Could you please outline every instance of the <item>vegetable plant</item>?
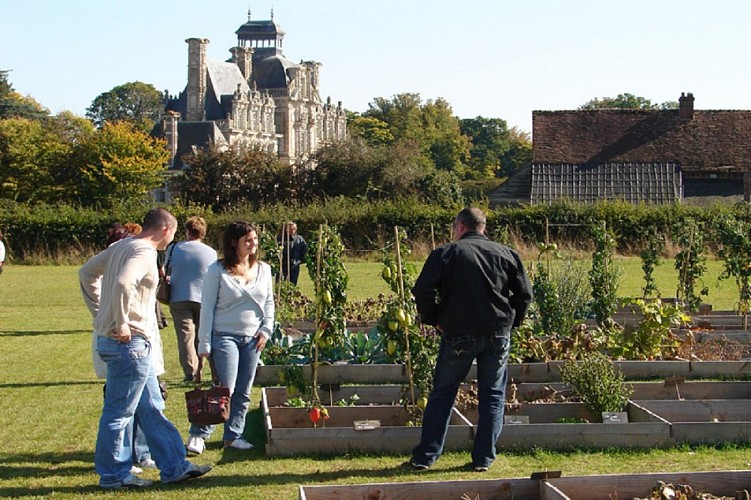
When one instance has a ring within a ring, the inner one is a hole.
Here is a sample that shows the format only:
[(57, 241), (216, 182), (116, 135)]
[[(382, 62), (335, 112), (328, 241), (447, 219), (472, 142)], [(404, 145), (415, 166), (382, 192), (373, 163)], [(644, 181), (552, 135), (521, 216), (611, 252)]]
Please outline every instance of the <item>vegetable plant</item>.
[(569, 386), (572, 390), (591, 411), (598, 412), (615, 412), (622, 411), (634, 389), (624, 385), (624, 378), (622, 373), (616, 373), (613, 363), (602, 353), (595, 352), (578, 362), (572, 360), (565, 362), (561, 370), (562, 381)]

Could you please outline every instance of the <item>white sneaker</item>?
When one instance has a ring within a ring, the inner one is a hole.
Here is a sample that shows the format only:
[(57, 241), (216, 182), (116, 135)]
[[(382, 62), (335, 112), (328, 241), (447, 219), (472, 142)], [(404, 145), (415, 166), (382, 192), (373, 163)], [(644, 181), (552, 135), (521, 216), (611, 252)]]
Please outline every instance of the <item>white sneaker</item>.
[(154, 460), (150, 458), (141, 461), (139, 464), (142, 469), (155, 469), (158, 467), (157, 466)]
[(133, 475), (137, 474), (141, 474), (143, 471), (141, 467), (134, 465), (132, 465), (130, 472)]
[(237, 438), (227, 445), (225, 442), (225, 448), (231, 448), (243, 450), (249, 450), (253, 448), (253, 445), (242, 438)]
[(190, 437), (186, 446), (186, 450), (196, 455), (202, 454), (205, 448), (204, 439), (200, 437), (196, 436), (190, 436)]

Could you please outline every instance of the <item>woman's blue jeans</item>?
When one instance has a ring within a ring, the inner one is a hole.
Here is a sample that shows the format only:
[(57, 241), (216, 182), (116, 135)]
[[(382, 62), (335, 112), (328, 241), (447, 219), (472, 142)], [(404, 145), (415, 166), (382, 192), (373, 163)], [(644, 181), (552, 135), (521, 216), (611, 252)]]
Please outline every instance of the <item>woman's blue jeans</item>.
[(134, 336), (127, 344), (103, 337), (97, 338), (97, 353), (107, 365), (106, 389), (103, 409), (99, 425), (94, 459), (96, 472), (100, 475), (100, 485), (105, 487), (119, 484), (128, 477), (133, 463), (131, 435), (127, 430), (137, 415), (152, 455), (159, 469), (162, 481), (169, 481), (178, 478), (191, 466), (185, 459), (185, 449), (180, 434), (174, 426), (163, 414), (164, 404), (151, 360), (151, 344), (141, 336)]
[[(256, 345), (257, 341), (255, 337), (222, 333), (213, 333), (212, 338), (212, 359), (221, 385), (229, 388), (231, 396), (229, 418), (224, 425), (223, 441), (230, 442), (241, 437), (245, 427), (246, 414), (250, 403), (250, 394), (258, 362), (260, 358), (260, 352), (256, 352)], [(200, 426), (192, 423), (189, 434), (207, 439), (213, 431), (215, 426)]]
[(444, 335), (442, 338), (433, 381), (434, 386), (423, 415), (421, 442), (412, 450), (412, 463), (431, 466), (442, 454), (449, 427), (452, 409), (460, 385), (465, 379), (474, 361), (477, 360), (477, 373), (479, 406), (478, 411), (479, 417), (475, 432), (472, 454), (472, 459), (474, 467), (490, 467), (496, 456), (495, 445), (501, 433), (505, 406), (505, 393), (507, 381), (507, 366), (510, 343), (510, 329), (490, 336), (472, 335), (450, 336)]

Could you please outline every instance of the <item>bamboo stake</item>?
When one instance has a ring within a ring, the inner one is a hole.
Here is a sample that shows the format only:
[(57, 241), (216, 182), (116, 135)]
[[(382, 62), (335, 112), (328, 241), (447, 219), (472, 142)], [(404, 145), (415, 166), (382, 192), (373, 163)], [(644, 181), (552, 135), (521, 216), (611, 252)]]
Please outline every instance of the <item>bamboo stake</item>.
[[(400, 249), (400, 242), (398, 226), (395, 226), (395, 244), (398, 279), (400, 302), (400, 307), (404, 305), (405, 301), (404, 283), (403, 278), (402, 265)], [(405, 327), (405, 342), (407, 369), (411, 401), (413, 407), (416, 403), (410, 350), (409, 337), (409, 330)]]
[(435, 250), (436, 246), (435, 244), (434, 227), (433, 223), (431, 221), (430, 225), (431, 237), (431, 241), (432, 249)]

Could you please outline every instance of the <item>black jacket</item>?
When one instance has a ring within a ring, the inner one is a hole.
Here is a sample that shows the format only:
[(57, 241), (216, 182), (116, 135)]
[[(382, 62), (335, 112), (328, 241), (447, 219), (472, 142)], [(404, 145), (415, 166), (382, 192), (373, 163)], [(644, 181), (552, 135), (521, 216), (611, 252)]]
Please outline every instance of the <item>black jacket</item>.
[(459, 240), (439, 247), (430, 254), (412, 291), (423, 323), (440, 326), (445, 335), (450, 336), (469, 334), (487, 335), (521, 325), (532, 298), (532, 288), (519, 255), (514, 250), (492, 241), (478, 232), (468, 232)]

